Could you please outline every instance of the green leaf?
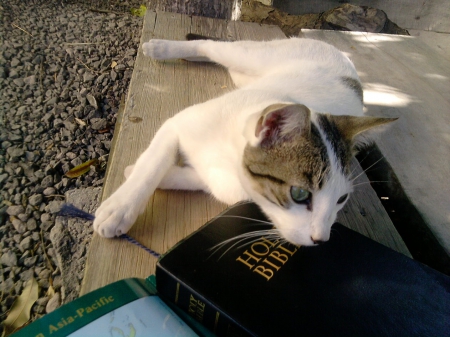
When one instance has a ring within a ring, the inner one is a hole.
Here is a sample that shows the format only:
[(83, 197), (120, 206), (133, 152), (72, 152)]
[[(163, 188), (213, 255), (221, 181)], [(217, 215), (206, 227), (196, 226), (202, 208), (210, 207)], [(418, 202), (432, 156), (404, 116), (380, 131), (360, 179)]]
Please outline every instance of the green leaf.
[(131, 8), (131, 10), (130, 10), (132, 15), (142, 17), (145, 15), (147, 9), (145, 5), (141, 5), (140, 8), (136, 9), (137, 8)]
[(90, 166), (97, 164), (98, 160), (99, 159), (93, 159), (88, 161), (73, 168), (64, 174), (68, 177), (71, 178), (76, 178), (84, 174), (90, 170)]
[(5, 321), (3, 322), (6, 334), (7, 335), (14, 332), (19, 329), (24, 325), (30, 320), (30, 311), (32, 306), (38, 298), (38, 289), (39, 287), (36, 279), (32, 278), (27, 282), (25, 287), (22, 293), (16, 300), (13, 304)]

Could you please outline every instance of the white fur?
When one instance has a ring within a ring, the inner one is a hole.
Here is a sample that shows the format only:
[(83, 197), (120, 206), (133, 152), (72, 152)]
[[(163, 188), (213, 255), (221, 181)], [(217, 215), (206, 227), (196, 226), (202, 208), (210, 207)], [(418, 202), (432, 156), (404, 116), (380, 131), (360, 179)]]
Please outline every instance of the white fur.
[[(274, 205), (253, 190), (250, 181), (243, 171), (242, 162), (243, 150), (248, 143), (254, 146), (260, 143), (254, 132), (259, 114), (269, 105), (280, 103), (302, 103), (313, 111), (325, 112), (337, 115), (363, 115), (362, 104), (356, 94), (342, 83), (341, 77), (359, 78), (350, 60), (335, 48), (322, 42), (306, 39), (291, 39), (265, 42), (242, 41), (235, 42), (151, 40), (143, 45), (144, 54), (158, 60), (180, 58), (192, 60), (206, 60), (225, 65), (239, 89), (212, 100), (187, 108), (165, 122), (155, 136), (149, 147), (139, 158), (124, 184), (100, 206), (96, 213), (94, 228), (100, 235), (107, 237), (117, 236), (128, 231), (157, 187), (173, 189), (203, 190), (213, 195), (219, 200), (228, 204), (250, 199), (255, 201), (271, 219), (284, 237), (296, 244), (312, 245), (315, 240), (328, 240), (330, 227), (342, 205), (335, 205), (338, 199), (352, 189), (333, 158), (331, 179), (322, 190), (314, 194), (314, 207), (312, 212), (306, 210), (304, 205), (294, 205), (287, 210)], [(181, 168), (175, 166), (178, 150), (187, 158), (189, 166)]]

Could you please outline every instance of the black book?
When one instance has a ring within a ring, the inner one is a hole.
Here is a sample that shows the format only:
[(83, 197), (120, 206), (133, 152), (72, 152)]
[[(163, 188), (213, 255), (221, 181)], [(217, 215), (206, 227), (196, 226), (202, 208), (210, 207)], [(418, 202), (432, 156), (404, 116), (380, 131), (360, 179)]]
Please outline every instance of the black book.
[(311, 247), (298, 247), (280, 240), (259, 236), (243, 241), (237, 239), (218, 247), (217, 245), (229, 239), (252, 231), (270, 229), (268, 225), (259, 222), (268, 220), (255, 204), (247, 203), (234, 206), (215, 218), (177, 245), (159, 260), (156, 271), (157, 290), (160, 296), (190, 314), (219, 336), (445, 336), (450, 335), (450, 278), (339, 224), (333, 225), (332, 234), (329, 241), (319, 246)]

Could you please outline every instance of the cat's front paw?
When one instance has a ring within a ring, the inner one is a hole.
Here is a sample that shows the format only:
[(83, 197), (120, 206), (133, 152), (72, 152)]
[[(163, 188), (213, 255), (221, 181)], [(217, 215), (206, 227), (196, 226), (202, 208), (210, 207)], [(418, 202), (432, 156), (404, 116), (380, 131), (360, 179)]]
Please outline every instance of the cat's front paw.
[(173, 58), (171, 55), (171, 46), (173, 43), (173, 41), (158, 39), (153, 39), (148, 42), (142, 44), (144, 45), (142, 46), (144, 55), (145, 55), (154, 59), (159, 60), (163, 60)]
[(131, 203), (124, 198), (114, 194), (99, 206), (95, 214), (95, 219), (93, 224), (94, 230), (104, 237), (110, 238), (124, 234), (130, 229), (136, 220), (140, 212), (140, 207)]

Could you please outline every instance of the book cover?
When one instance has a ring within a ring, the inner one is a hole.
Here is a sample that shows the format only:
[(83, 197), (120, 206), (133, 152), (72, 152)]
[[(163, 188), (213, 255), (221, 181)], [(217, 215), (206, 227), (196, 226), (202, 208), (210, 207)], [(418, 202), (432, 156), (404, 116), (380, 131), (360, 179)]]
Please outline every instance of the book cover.
[[(200, 334), (198, 334), (166, 305), (156, 294), (156, 290), (150, 276), (147, 280), (131, 278), (118, 281), (87, 294), (57, 309), (18, 331), (11, 336), (16, 337), (45, 337), (49, 336), (57, 337), (122, 336), (134, 337), (141, 336), (168, 337), (181, 336), (185, 337), (210, 336), (209, 331), (207, 335), (200, 333), (205, 329), (198, 324), (193, 324), (195, 329), (199, 327)], [(191, 319), (187, 320), (192, 323)]]
[[(156, 282), (159, 295), (191, 315), (219, 336), (450, 336), (450, 278), (339, 224), (333, 226), (330, 241), (316, 247), (298, 247), (274, 238), (248, 233), (259, 230), (266, 230), (271, 227), (262, 222), (267, 220), (256, 205), (249, 203), (232, 207), (178, 244), (158, 261), (156, 272)], [(248, 240), (243, 240), (241, 235), (247, 235)]]

